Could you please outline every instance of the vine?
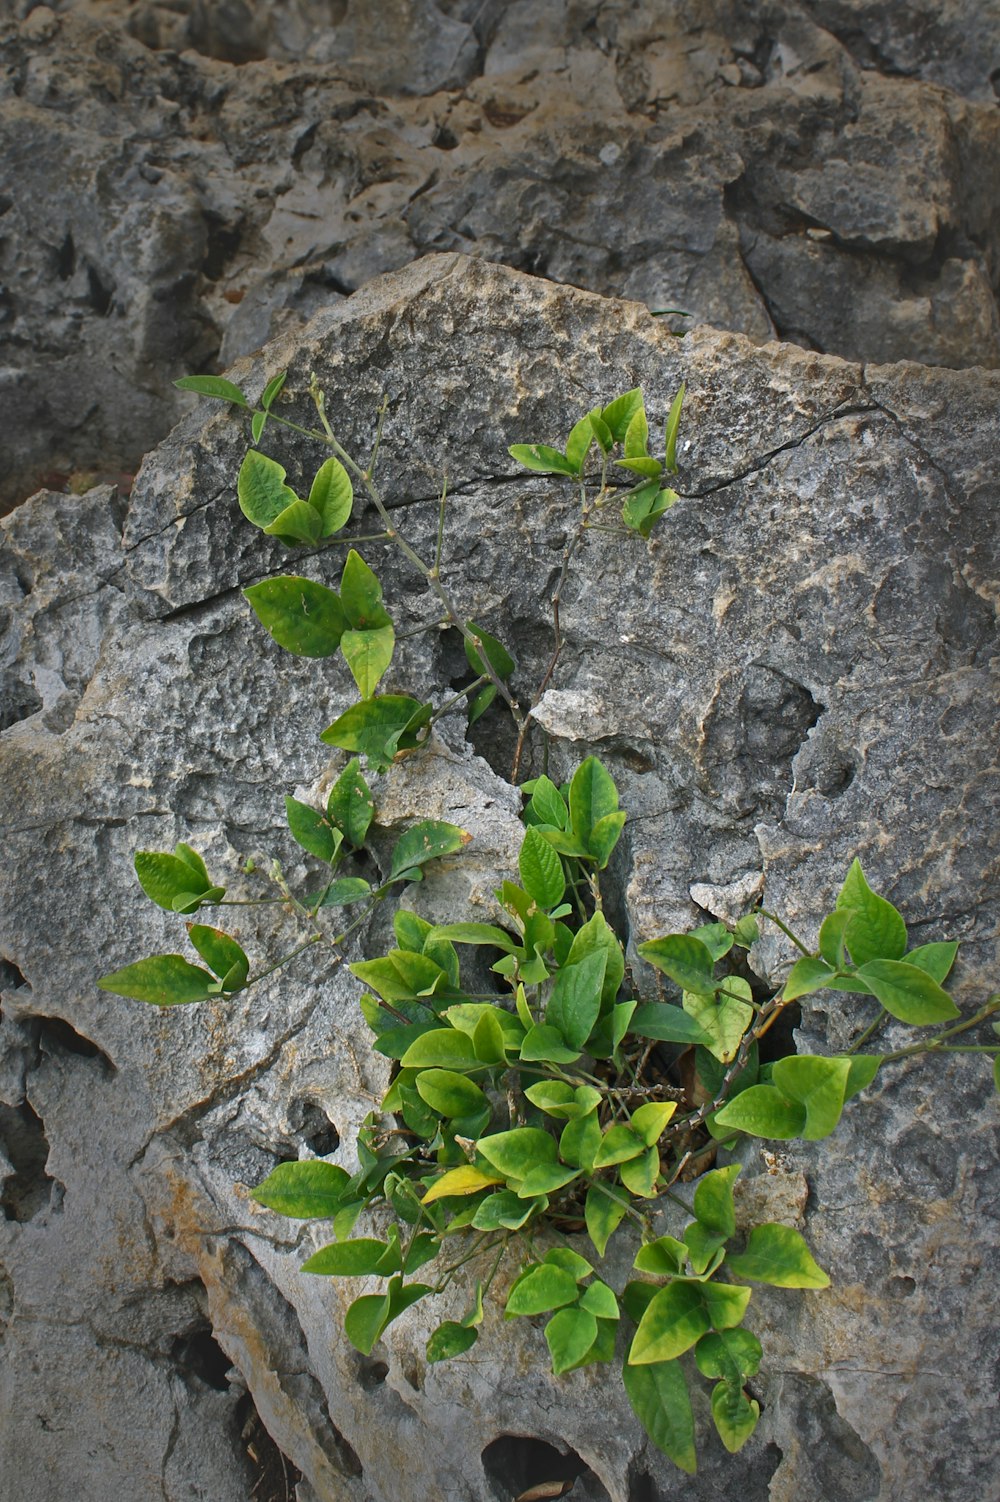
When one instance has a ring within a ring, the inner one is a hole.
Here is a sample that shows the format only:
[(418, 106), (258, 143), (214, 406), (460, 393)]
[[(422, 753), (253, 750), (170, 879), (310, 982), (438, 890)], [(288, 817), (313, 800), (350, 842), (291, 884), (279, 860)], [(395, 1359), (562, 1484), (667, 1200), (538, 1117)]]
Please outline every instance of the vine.
[[(301, 657), (343, 656), (361, 697), (322, 733), (323, 742), (350, 754), (322, 809), (286, 797), (288, 829), (322, 872), (310, 893), (292, 893), (278, 865), (270, 869), (277, 896), (228, 899), (191, 846), (135, 855), (140, 886), (162, 908), (193, 917), (201, 908), (273, 901), (300, 921), (304, 937), (290, 952), (256, 970), (235, 936), (195, 921), (187, 929), (201, 966), (178, 954), (152, 956), (102, 978), (102, 988), (161, 1007), (233, 996), (257, 984), (315, 944), (326, 944), (364, 987), (359, 1002), (377, 1053), (393, 1063), (390, 1089), (357, 1134), (355, 1171), (319, 1158), (280, 1164), (253, 1193), (257, 1202), (288, 1217), (330, 1221), (334, 1238), (302, 1264), (310, 1275), (381, 1280), (381, 1289), (354, 1297), (344, 1319), (347, 1338), (366, 1355), (402, 1311), (466, 1280), (469, 1304), (462, 1318), (440, 1322), (426, 1346), (429, 1362), (458, 1357), (477, 1343), (487, 1298), (506, 1281), (505, 1316), (543, 1317), (553, 1373), (620, 1359), (627, 1398), (653, 1442), (686, 1472), (695, 1471), (695, 1427), (684, 1357), (712, 1384), (711, 1413), (724, 1446), (735, 1453), (752, 1435), (761, 1410), (749, 1387), (763, 1357), (759, 1340), (744, 1324), (754, 1284), (818, 1290), (830, 1282), (796, 1229), (767, 1223), (738, 1238), (733, 1188), (741, 1166), (706, 1167), (743, 1138), (823, 1140), (884, 1065), (917, 1053), (996, 1053), (998, 1044), (955, 1042), (1000, 1011), (1000, 995), (964, 1020), (944, 987), (959, 946), (947, 940), (910, 947), (904, 919), (853, 863), (812, 944), (763, 907), (732, 924), (712, 923), (637, 945), (637, 955), (676, 988), (671, 998), (645, 1002), (605, 908), (602, 880), (627, 819), (611, 774), (593, 755), (561, 786), (544, 774), (521, 784), (524, 829), (516, 877), (496, 891), (498, 922), (431, 924), (403, 905), (393, 914), (395, 948), (348, 963), (346, 945), (383, 901), (421, 878), (428, 863), (458, 853), (470, 836), (447, 821), (419, 820), (397, 840), (378, 883), (359, 873), (377, 811), (361, 762), (378, 772), (424, 743), (434, 722), (464, 702), (470, 724), (500, 701), (515, 725), (512, 782), (517, 782), (539, 702), (557, 672), (564, 644), (559, 605), (582, 539), (593, 530), (646, 539), (679, 497), (663, 481), (675, 469), (683, 386), (665, 419), (663, 458), (651, 455), (643, 393), (636, 388), (581, 416), (561, 450), (542, 444), (513, 445), (511, 455), (530, 471), (571, 479), (579, 504), (551, 600), (553, 643), (538, 689), (525, 705), (513, 693), (514, 652), (465, 613), (442, 578), (447, 492), (441, 494), (434, 560), (424, 560), (406, 537), (374, 479), (386, 408), (382, 405), (368, 462), (356, 461), (335, 438), (315, 376), (308, 390), (320, 427), (306, 428), (276, 410), (286, 375), (270, 381), (257, 404), (223, 377), (187, 377), (176, 384), (250, 412), (252, 441), (238, 473), (238, 502), (249, 522), (293, 548), (338, 537), (354, 513), (357, 483), (382, 527), (362, 541), (393, 546), (429, 587), (439, 607), (434, 619), (397, 634), (373, 568), (350, 546), (337, 590), (293, 573), (267, 579), (244, 591), (257, 618), (280, 646)], [(845, 1054), (762, 1059), (761, 1044), (778, 1017), (820, 989), (868, 996), (874, 1016)], [(461, 633), (472, 680), (446, 703), (377, 691), (401, 636), (445, 626)], [(270, 421), (305, 435), (329, 449), (304, 500), (287, 485), (285, 469), (257, 447)], [(761, 1001), (744, 973), (762, 922), (777, 926), (799, 953), (784, 981)], [(618, 1287), (605, 1262), (608, 1244), (624, 1224), (638, 1241), (633, 1277)], [(888, 1019), (933, 1032), (884, 1055), (863, 1050)], [(655, 1233), (653, 1212), (667, 1194), (692, 1217), (680, 1237)], [(628, 488), (612, 477), (611, 466), (631, 474)], [(690, 1202), (677, 1191), (695, 1179)]]

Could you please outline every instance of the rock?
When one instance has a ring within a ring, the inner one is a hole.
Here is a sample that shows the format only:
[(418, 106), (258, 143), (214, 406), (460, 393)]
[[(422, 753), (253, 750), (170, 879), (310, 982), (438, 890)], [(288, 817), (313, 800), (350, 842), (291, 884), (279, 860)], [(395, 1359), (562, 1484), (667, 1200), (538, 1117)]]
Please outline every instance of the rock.
[[(893, 1067), (849, 1110), (832, 1140), (747, 1156), (740, 1212), (800, 1222), (833, 1287), (821, 1293), (756, 1292), (753, 1324), (765, 1346), (760, 1431), (737, 1458), (702, 1431), (700, 1474), (685, 1478), (645, 1442), (615, 1376), (596, 1366), (559, 1381), (547, 1374), (540, 1332), (489, 1316), (476, 1357), (428, 1367), (423, 1349), (432, 1321), (462, 1313), (466, 1292), (455, 1284), (432, 1314), (417, 1304), (365, 1359), (339, 1333), (347, 1287), (298, 1272), (324, 1228), (282, 1220), (247, 1198), (277, 1160), (315, 1156), (349, 1164), (355, 1128), (385, 1088), (388, 1063), (370, 1050), (351, 977), (316, 948), (244, 996), (161, 1013), (95, 989), (97, 975), (183, 941), (177, 920), (141, 900), (130, 871), (131, 852), (189, 839), (238, 895), (259, 895), (271, 856), (295, 879), (306, 868), (281, 819), (282, 794), (320, 795), (344, 758), (327, 756), (317, 734), (354, 697), (342, 671), (281, 654), (251, 619), (238, 589), (289, 566), (286, 551), (243, 523), (233, 490), (246, 432), (231, 411), (199, 401), (140, 472), (120, 537), (110, 493), (35, 498), (5, 522), (5, 675), (20, 688), (0, 745), (8, 897), (0, 924), (2, 968), (0, 1312), (7, 1422), (0, 1463), (34, 1502), (60, 1502), (71, 1484), (84, 1495), (246, 1498), (261, 1476), (239, 1437), (254, 1410), (302, 1480), (299, 1496), (324, 1502), (510, 1498), (546, 1476), (578, 1476), (573, 1494), (593, 1499), (844, 1498), (982, 1497), (996, 1472), (988, 1208), (996, 1196), (996, 1117), (986, 1067), (965, 1055)], [(923, 940), (949, 933), (963, 942), (954, 993), (966, 1011), (982, 1002), (995, 972), (994, 728), (997, 577), (993, 509), (999, 375), (901, 365), (870, 366), (700, 327), (680, 341), (644, 309), (450, 254), (424, 260), (335, 303), (229, 372), (252, 392), (287, 365), (281, 415), (308, 417), (303, 391), (315, 369), (342, 442), (367, 454), (382, 393), (390, 398), (378, 475), (402, 529), (425, 555), (435, 547), (441, 469), (450, 475), (443, 576), (478, 620), (517, 649), (516, 692), (530, 700), (550, 654), (550, 593), (575, 510), (570, 486), (516, 470), (510, 441), (559, 441), (579, 412), (639, 382), (655, 419), (686, 380), (677, 503), (648, 546), (597, 534), (583, 541), (562, 604), (566, 645), (544, 704), (552, 776), (563, 777), (592, 749), (612, 768), (631, 818), (607, 888), (636, 942), (727, 908), (763, 881), (767, 903), (810, 937), (854, 854)], [(441, 718), (432, 752), (404, 759), (374, 783), (384, 826), (376, 854), (419, 813), (451, 818), (475, 838), (406, 898), (432, 916), (483, 916), (517, 845), (511, 733), (494, 713), (466, 733), (459, 713)], [(402, 641), (385, 687), (448, 697), (467, 670), (455, 633), (432, 631)], [(858, 997), (803, 1005), (800, 1050), (845, 1047), (868, 1014)], [(422, 582), (379, 544), (363, 543), (400, 625), (434, 621)], [(247, 907), (236, 930), (254, 955), (288, 953), (301, 938), (291, 915)], [(300, 484), (322, 457), (304, 438), (270, 427), (262, 443)], [(295, 569), (335, 582), (344, 552), (340, 541), (296, 555)], [(769, 937), (753, 951), (757, 971), (778, 980), (792, 954)], [(386, 936), (388, 913), (348, 951), (357, 956)]]
[(55, 6), (16, 5), (0, 31), (0, 76), (6, 127), (4, 165), (13, 190), (1, 199), (0, 320), (12, 352), (0, 370), (10, 451), (0, 495), (7, 504), (75, 469), (130, 472), (187, 409), (172, 380), (232, 363), (364, 283), (432, 251), (460, 251), (667, 311), (767, 340), (778, 337), (851, 358), (995, 367), (1000, 359), (996, 289), (1000, 228), (995, 192), (1000, 126), (986, 70), (997, 23), (980, 8), (971, 22), (960, 4), (921, 4), (915, 28), (877, 0), (780, 0), (754, 8), (724, 0), (689, 0), (678, 6), (577, 4), (402, 0), (372, 8), (358, 0), (228, 0), (222, 5), (196, 0), (67, 0)]

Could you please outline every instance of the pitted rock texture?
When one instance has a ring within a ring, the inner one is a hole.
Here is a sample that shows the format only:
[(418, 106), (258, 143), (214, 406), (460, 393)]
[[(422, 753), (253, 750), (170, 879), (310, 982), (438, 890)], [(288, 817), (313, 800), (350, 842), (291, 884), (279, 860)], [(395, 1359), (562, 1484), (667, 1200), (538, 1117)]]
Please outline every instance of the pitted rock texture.
[(52, 7), (16, 0), (0, 28), (0, 85), (5, 131), (0, 260), (0, 327), (9, 350), (1, 368), (8, 450), (0, 500), (13, 501), (69, 472), (131, 470), (185, 409), (170, 381), (185, 373), (220, 368), (377, 275), (435, 250), (469, 253), (604, 294), (630, 297), (765, 341), (774, 336), (852, 359), (995, 367), (1000, 361), (998, 310), (1000, 121), (990, 70), (1000, 57), (997, 7), (968, 0), (901, 6), (874, 0), (691, 0), (671, 4), (548, 0), (277, 0), (169, 0), (70, 0)]
[[(131, 852), (189, 839), (239, 895), (259, 895), (264, 878), (239, 874), (247, 856), (304, 873), (282, 817), (282, 794), (318, 795), (338, 769), (316, 737), (354, 695), (340, 669), (283, 655), (254, 622), (238, 588), (289, 567), (288, 554), (242, 521), (233, 482), (248, 436), (233, 413), (201, 401), (143, 466), (120, 537), (109, 493), (37, 497), (5, 522), (6, 676), (20, 686), (20, 713), (0, 737), (5, 856), (2, 955), (0, 1308), (5, 1424), (0, 1467), (33, 1502), (114, 1495), (244, 1502), (252, 1487), (239, 1421), (250, 1401), (300, 1481), (298, 1502), (507, 1502), (538, 1480), (575, 1475), (573, 1495), (593, 1499), (906, 1502), (929, 1493), (951, 1502), (985, 1497), (997, 1472), (991, 1301), (998, 1130), (987, 1070), (974, 1056), (896, 1066), (851, 1108), (831, 1141), (747, 1153), (740, 1214), (801, 1225), (834, 1283), (826, 1293), (758, 1292), (752, 1324), (765, 1345), (759, 1433), (737, 1458), (711, 1438), (701, 1402), (701, 1471), (686, 1479), (646, 1443), (615, 1376), (602, 1367), (552, 1379), (540, 1331), (490, 1315), (479, 1346), (455, 1362), (428, 1367), (423, 1348), (432, 1324), (464, 1309), (462, 1289), (410, 1311), (366, 1360), (339, 1333), (351, 1287), (298, 1272), (324, 1228), (281, 1220), (246, 1197), (279, 1159), (318, 1156), (349, 1164), (354, 1130), (386, 1086), (387, 1062), (371, 1052), (351, 977), (318, 950), (235, 1000), (162, 1012), (97, 991), (95, 977), (142, 955), (185, 947), (181, 923), (142, 900), (131, 876)], [(650, 545), (594, 533), (581, 548), (562, 607), (567, 648), (539, 711), (557, 778), (594, 750), (611, 766), (630, 816), (609, 896), (635, 942), (716, 913), (733, 918), (758, 894), (810, 935), (855, 853), (922, 940), (948, 933), (964, 942), (954, 993), (965, 1010), (981, 1003), (996, 972), (996, 440), (1000, 375), (869, 366), (701, 328), (680, 342), (643, 308), (446, 255), (383, 278), (232, 370), (253, 394), (287, 366), (283, 416), (308, 417), (304, 388), (316, 370), (342, 442), (367, 453), (382, 392), (390, 401), (379, 473), (400, 525), (422, 551), (434, 550), (441, 469), (451, 478), (443, 571), (465, 608), (517, 649), (516, 692), (530, 700), (550, 653), (549, 599), (575, 506), (572, 487), (516, 470), (510, 441), (558, 441), (580, 412), (639, 382), (655, 419), (686, 380), (678, 503)], [(491, 917), (493, 888), (516, 859), (518, 797), (507, 781), (513, 738), (496, 712), (467, 734), (458, 712), (441, 719), (434, 744), (374, 780), (382, 824), (375, 855), (415, 816), (450, 817), (474, 838), (406, 898), (433, 918)], [(435, 632), (402, 640), (384, 688), (448, 698), (465, 669), (459, 641)], [(400, 628), (434, 618), (420, 581), (385, 545), (363, 544)], [(861, 997), (805, 1006), (799, 1048), (843, 1048), (865, 1022)], [(254, 955), (287, 953), (301, 936), (292, 917), (244, 907), (233, 927)], [(323, 457), (305, 438), (271, 427), (265, 445), (299, 482)], [(335, 583), (345, 550), (340, 542), (295, 555), (292, 569)], [(787, 946), (768, 942), (754, 960), (773, 979), (791, 959)], [(388, 932), (387, 913), (350, 951), (369, 955)], [(625, 1277), (632, 1253), (622, 1246), (611, 1275)]]

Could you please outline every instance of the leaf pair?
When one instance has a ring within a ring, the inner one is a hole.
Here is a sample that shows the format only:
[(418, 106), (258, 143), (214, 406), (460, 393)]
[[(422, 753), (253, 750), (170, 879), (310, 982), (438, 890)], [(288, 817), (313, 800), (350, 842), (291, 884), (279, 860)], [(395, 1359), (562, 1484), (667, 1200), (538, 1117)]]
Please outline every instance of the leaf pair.
[(247, 519), (267, 535), (274, 536), (289, 545), (312, 545), (342, 529), (350, 517), (353, 505), (353, 487), (347, 471), (337, 458), (332, 456), (321, 465), (313, 480), (307, 500), (302, 500), (286, 483), (286, 471), (282, 465), (252, 448), (246, 454), (238, 474), (237, 491), (240, 507)]
[(342, 573), (339, 595), (324, 585), (299, 576), (280, 576), (249, 587), (244, 593), (262, 624), (278, 644), (298, 656), (327, 657), (340, 648), (363, 697), (369, 699), (391, 662), (395, 639), (393, 624), (384, 607), (381, 586), (375, 574), (353, 548), (348, 553)]
[(112, 993), (163, 1007), (204, 1001), (224, 994), (230, 995), (244, 988), (249, 978), (249, 959), (237, 941), (222, 931), (208, 926), (187, 925), (191, 942), (210, 970), (192, 964), (182, 956), (174, 954), (154, 956), (125, 967), (98, 980), (99, 987)]

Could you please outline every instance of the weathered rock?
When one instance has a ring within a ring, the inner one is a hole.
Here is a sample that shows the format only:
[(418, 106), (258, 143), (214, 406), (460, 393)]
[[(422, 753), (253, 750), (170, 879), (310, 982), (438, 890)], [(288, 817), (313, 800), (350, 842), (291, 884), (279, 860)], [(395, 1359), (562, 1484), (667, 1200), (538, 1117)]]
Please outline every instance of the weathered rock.
[[(237, 999), (163, 1013), (96, 991), (95, 977), (142, 954), (178, 947), (179, 923), (140, 899), (128, 868), (131, 851), (189, 839), (236, 890), (260, 891), (239, 869), (248, 855), (300, 866), (281, 816), (281, 794), (324, 787), (332, 769), (316, 736), (352, 696), (342, 673), (281, 654), (250, 619), (237, 587), (287, 567), (287, 554), (242, 522), (233, 488), (246, 433), (230, 412), (199, 403), (142, 468), (120, 541), (107, 495), (37, 498), (4, 523), (12, 611), (5, 672), (25, 689), (0, 743), (5, 833), (1, 1121), (7, 1148), (0, 1289), (7, 1413), (0, 1467), (33, 1502), (99, 1495), (242, 1498), (250, 1491), (239, 1426), (244, 1385), (280, 1449), (303, 1474), (302, 1501), (513, 1498), (555, 1457), (582, 1498), (847, 1500), (979, 1499), (996, 1473), (990, 1259), (998, 1130), (986, 1069), (972, 1056), (894, 1069), (851, 1108), (831, 1141), (749, 1156), (742, 1210), (800, 1223), (834, 1282), (829, 1292), (754, 1295), (765, 1358), (760, 1432), (735, 1459), (704, 1434), (700, 1475), (685, 1479), (646, 1444), (615, 1377), (596, 1367), (559, 1381), (546, 1374), (541, 1334), (491, 1317), (475, 1353), (440, 1367), (423, 1357), (429, 1323), (464, 1306), (414, 1307), (366, 1361), (340, 1335), (345, 1289), (297, 1271), (323, 1230), (281, 1220), (246, 1197), (277, 1159), (316, 1155), (347, 1162), (354, 1129), (384, 1088), (387, 1064), (369, 1050), (352, 980), (317, 952)], [(557, 777), (593, 749), (612, 767), (631, 817), (609, 895), (637, 940), (752, 898), (763, 878), (768, 903), (811, 935), (853, 854), (924, 939), (950, 933), (964, 942), (954, 992), (967, 1010), (983, 999), (995, 961), (995, 457), (1000, 376), (899, 366), (871, 367), (700, 328), (679, 342), (643, 309), (447, 255), (402, 271), (329, 308), (233, 372), (252, 392), (287, 364), (286, 416), (305, 416), (304, 386), (315, 369), (343, 443), (366, 453), (381, 393), (391, 398), (379, 474), (408, 537), (433, 550), (440, 470), (451, 478), (444, 575), (471, 613), (518, 650), (517, 692), (530, 699), (550, 652), (548, 597), (575, 509), (570, 486), (518, 473), (505, 449), (512, 440), (557, 441), (581, 410), (641, 382), (653, 417), (687, 380), (678, 503), (649, 547), (595, 533), (582, 547), (562, 604), (567, 646), (541, 712)], [(513, 740), (497, 714), (465, 734), (454, 714), (429, 754), (405, 759), (375, 782), (384, 823), (402, 826), (420, 812), (453, 818), (476, 838), (412, 894), (428, 913), (483, 916), (517, 846), (516, 797), (506, 780)], [(459, 642), (435, 632), (402, 641), (385, 687), (448, 697), (465, 668)], [(379, 545), (364, 544), (400, 624), (434, 619), (419, 580)], [(864, 1003), (807, 1006), (798, 1046), (839, 1049), (859, 1030)], [(298, 940), (294, 920), (245, 908), (237, 931), (255, 954), (287, 952)], [(271, 427), (264, 444), (299, 481), (321, 457), (304, 438)], [(297, 557), (296, 569), (335, 581), (344, 549), (339, 542)], [(754, 962), (774, 978), (790, 954), (769, 941)]]
[[(373, 7), (358, 0), (176, 1), (74, 0), (50, 8), (20, 1), (0, 34), (0, 90), (6, 123), (0, 318), (10, 351), (0, 372), (9, 453), (0, 499), (12, 500), (75, 469), (131, 470), (185, 409), (170, 382), (181, 374), (228, 364), (362, 283), (430, 251), (463, 251), (606, 294), (635, 298), (764, 340), (777, 336), (851, 358), (994, 366), (1000, 361), (998, 313), (1000, 116), (983, 77), (997, 23), (981, 9), (963, 34), (964, 7), (953, 3), (914, 35), (879, 4), (687, 0), (681, 5), (477, 4), (470, 0), (399, 0)], [(855, 18), (871, 45), (856, 46)]]

